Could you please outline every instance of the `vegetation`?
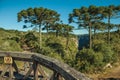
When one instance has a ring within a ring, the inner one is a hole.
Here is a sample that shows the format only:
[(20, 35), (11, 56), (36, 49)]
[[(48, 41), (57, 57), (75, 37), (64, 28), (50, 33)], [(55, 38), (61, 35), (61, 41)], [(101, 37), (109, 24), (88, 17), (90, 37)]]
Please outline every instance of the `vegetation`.
[[(28, 51), (35, 52), (61, 60), (78, 70), (87, 73), (95, 73), (99, 71), (100, 73), (104, 68), (104, 66), (109, 63), (113, 64), (119, 60), (120, 54), (120, 24), (114, 24), (110, 23), (111, 19), (116, 19), (116, 17), (120, 16), (120, 6), (116, 6), (112, 5), (108, 6), (96, 6), (92, 5), (88, 7), (82, 7), (79, 9), (74, 9), (72, 13), (69, 14), (69, 22), (72, 23), (77, 23), (78, 27), (82, 27), (88, 30), (89, 34), (89, 49), (88, 47), (84, 47), (80, 50), (78, 50), (78, 40), (76, 35), (71, 34), (72, 30), (73, 32), (74, 27), (68, 24), (65, 24), (60, 21), (60, 14), (59, 14), (55, 11), (48, 9), (40, 7), (41, 8), (30, 8), (26, 10), (23, 10), (18, 13), (18, 22), (23, 21), (28, 24), (23, 26), (25, 27), (23, 28), (29, 27), (39, 27), (39, 31), (33, 31), (35, 30), (25, 32), (21, 32), (12, 30), (8, 30), (0, 29), (0, 50), (9, 51), (22, 51), (26, 50)], [(44, 33), (41, 33), (41, 30), (45, 30), (48, 32)], [(118, 28), (116, 30), (112, 32), (113, 31), (110, 30)], [(107, 22), (104, 21), (106, 18)], [(30, 26), (29, 25), (30, 22)]]
[[(114, 28), (116, 26), (115, 24), (111, 24), (111, 19), (117, 19), (115, 18), (119, 17), (120, 13), (119, 15), (120, 10), (120, 6), (116, 6), (112, 5), (108, 6), (101, 6), (99, 7), (92, 5), (88, 7), (82, 7), (79, 9), (74, 9), (72, 13), (69, 14), (69, 22), (72, 23), (77, 23), (79, 27), (85, 27), (83, 28), (88, 29), (89, 33), (89, 46), (91, 50), (93, 44), (92, 43), (92, 28), (95, 32), (96, 29), (100, 30), (102, 28), (106, 30), (108, 29), (108, 42), (110, 45), (110, 30)], [(106, 24), (104, 20), (107, 19), (108, 21)]]
[(41, 42), (42, 38), (41, 36), (43, 36), (41, 34), (42, 26), (44, 26), (44, 28), (48, 30), (50, 28), (48, 26), (52, 24), (54, 24), (59, 21), (59, 14), (55, 11), (45, 8), (39, 7), (41, 8), (33, 8), (35, 9), (30, 8), (26, 10), (23, 10), (18, 13), (18, 22), (22, 21), (23, 19), (24, 23), (31, 23), (31, 25), (29, 26), (25, 25), (23, 26), (24, 28), (31, 27), (36, 26), (34, 27), (39, 27), (39, 31), (40, 35), (39, 34), (40, 39), (39, 37), (40, 42), (39, 40), (40, 46), (41, 48), (42, 46), (42, 42), (41, 44), (42, 40)]

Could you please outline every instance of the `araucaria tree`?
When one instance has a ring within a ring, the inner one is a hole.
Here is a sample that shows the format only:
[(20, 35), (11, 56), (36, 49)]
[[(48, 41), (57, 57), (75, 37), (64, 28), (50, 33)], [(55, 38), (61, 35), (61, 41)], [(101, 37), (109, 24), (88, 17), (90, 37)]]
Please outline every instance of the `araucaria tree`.
[(30, 26), (23, 26), (26, 27), (38, 27), (39, 29), (40, 36), (39, 40), (40, 44), (40, 49), (42, 46), (42, 36), (41, 38), (42, 34), (41, 36), (42, 27), (46, 27), (44, 26), (55, 23), (59, 21), (59, 16), (60, 16), (56, 11), (41, 7), (39, 8), (29, 8), (25, 10), (23, 10), (19, 12), (17, 18), (18, 16), (18, 22), (24, 21), (22, 22), (26, 23), (30, 23), (32, 25)]
[[(69, 14), (69, 22), (72, 23), (77, 23), (79, 27), (85, 27), (83, 28), (88, 29), (89, 33), (89, 47), (92, 48), (92, 31), (94, 28), (94, 34), (96, 31), (96, 29), (100, 29), (101, 27), (108, 30), (108, 44), (110, 44), (110, 38), (111, 40), (110, 34), (110, 30), (113, 29), (114, 25), (115, 24), (111, 24), (111, 19), (113, 19), (119, 16), (120, 12), (120, 6), (116, 6), (112, 5), (108, 6), (103, 6), (97, 7), (93, 5), (88, 6), (90, 7), (82, 7), (79, 9), (74, 9), (72, 13)], [(106, 24), (105, 19), (108, 20)]]
[(111, 19), (114, 19), (119, 18), (120, 12), (120, 6), (108, 5), (110, 6), (105, 6), (101, 7), (101, 10), (99, 7), (99, 11), (101, 11), (100, 15), (101, 13), (103, 21), (105, 19), (107, 19), (107, 22), (106, 27), (108, 31), (108, 35), (107, 40), (108, 40), (108, 44), (110, 44), (111, 34), (110, 35), (110, 30), (114, 28), (115, 25), (111, 23)]
[(69, 22), (72, 23), (76, 23), (80, 26), (78, 27), (83, 27), (87, 29), (88, 29), (89, 33), (89, 48), (92, 48), (92, 28), (93, 24), (92, 23), (100, 19), (99, 15), (98, 14), (98, 8), (96, 6), (90, 5), (92, 6), (87, 7), (89, 8), (85, 7), (81, 7), (80, 9), (74, 9), (72, 13), (70, 14), (69, 15)]

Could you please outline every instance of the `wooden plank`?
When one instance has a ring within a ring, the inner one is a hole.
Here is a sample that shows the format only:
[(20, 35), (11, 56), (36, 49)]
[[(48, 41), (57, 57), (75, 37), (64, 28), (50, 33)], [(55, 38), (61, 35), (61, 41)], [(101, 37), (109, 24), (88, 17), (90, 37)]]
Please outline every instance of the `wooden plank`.
[(34, 75), (34, 80), (38, 80), (38, 62), (36, 61), (35, 60), (33, 64), (35, 65), (33, 65)]
[(47, 78), (47, 77), (41, 65), (38, 65), (38, 70), (43, 77), (46, 78)]
[(58, 78), (58, 80), (64, 80), (64, 79), (59, 73)]
[[(70, 73), (65, 71), (66, 68), (68, 70), (69, 68), (68, 69), (66, 67), (64, 69), (61, 67), (63, 65), (64, 66), (63, 64), (62, 65), (60, 65), (61, 63), (52, 62), (55, 61), (54, 59), (53, 61), (42, 58), (38, 54), (37, 56), (33, 55), (33, 59), (39, 62), (41, 65), (46, 66), (48, 68), (52, 69), (53, 71), (59, 72), (66, 80), (76, 80), (76, 78), (73, 76)], [(78, 77), (78, 78), (80, 78)], [(88, 80), (86, 79), (86, 80)], [(60, 65), (60, 66), (59, 66)], [(79, 79), (78, 79), (79, 80)]]
[(32, 65), (26, 74), (23, 78), (23, 80), (25, 80), (31, 73), (33, 69), (33, 65)]
[(32, 56), (34, 53), (21, 52), (8, 52), (0, 51), (0, 57), (3, 57), (8, 55), (12, 57), (14, 60), (27, 61), (31, 61), (32, 63)]
[(9, 68), (8, 64), (7, 66), (6, 64), (5, 67), (2, 72), (0, 76), (3, 77)]
[(9, 64), (9, 80), (12, 80), (13, 76), (13, 71), (12, 64)]
[(84, 80), (82, 79), (86, 80), (90, 80), (91, 79), (87, 77), (83, 74), (70, 67), (66, 64), (64, 64), (64, 63), (59, 61), (55, 59), (53, 59), (49, 57), (39, 54), (33, 53), (32, 54), (28, 53), (24, 52), (26, 53), (16, 52), (1, 52), (0, 50), (0, 57), (3, 57), (9, 54), (9, 56), (11, 56), (16, 60), (22, 60), (27, 61), (27, 60), (31, 61), (34, 60), (38, 61), (38, 63), (52, 70), (57, 72), (66, 79), (69, 80)]
[(70, 67), (66, 64), (65, 64), (62, 62), (58, 61), (58, 60), (47, 57), (40, 54), (35, 54), (31, 57), (33, 57), (33, 59), (37, 61), (42, 65), (50, 69), (59, 73), (59, 75), (60, 73), (62, 77), (63, 76), (65, 80), (92, 80), (90, 78), (86, 76), (82, 73), (81, 73)]

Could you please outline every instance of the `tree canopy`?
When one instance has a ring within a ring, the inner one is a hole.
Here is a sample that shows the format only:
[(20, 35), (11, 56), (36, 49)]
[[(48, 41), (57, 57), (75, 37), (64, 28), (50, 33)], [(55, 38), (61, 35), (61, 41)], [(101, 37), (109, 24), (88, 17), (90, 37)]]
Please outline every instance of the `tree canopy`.
[(28, 26), (25, 25), (24, 28), (31, 27), (35, 26), (36, 28), (38, 25), (39, 29), (40, 37), (39, 41), (40, 43), (40, 48), (42, 45), (42, 39), (41, 35), (42, 37), (41, 32), (42, 28), (40, 27), (44, 26), (45, 27), (47, 25), (53, 24), (59, 21), (60, 20), (59, 16), (60, 16), (56, 11), (49, 9), (41, 7), (39, 8), (29, 8), (25, 10), (23, 10), (18, 13), (18, 22), (23, 21), (25, 23), (29, 23), (32, 25)]

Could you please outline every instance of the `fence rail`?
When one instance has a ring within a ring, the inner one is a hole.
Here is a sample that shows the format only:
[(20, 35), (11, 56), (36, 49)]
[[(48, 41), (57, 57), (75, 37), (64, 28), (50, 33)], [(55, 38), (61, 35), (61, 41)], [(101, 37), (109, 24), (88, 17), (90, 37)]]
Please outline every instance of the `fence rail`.
[[(26, 74), (26, 75), (23, 76), (22, 79), (26, 79), (30, 74), (33, 70), (34, 74), (33, 75), (34, 77), (34, 79), (32, 80), (38, 80), (39, 76), (38, 78), (38, 71), (39, 71), (38, 69), (40, 68), (39, 64), (46, 67), (47, 68), (51, 69), (54, 72), (52, 78), (51, 76), (50, 80), (63, 80), (63, 79), (59, 77), (63, 77), (66, 80), (90, 80), (90, 78), (89, 78), (82, 73), (79, 72), (72, 68), (66, 64), (57, 60), (43, 55), (36, 53), (19, 52), (8, 52), (0, 51), (0, 58), (2, 58), (6, 56), (11, 56), (13, 60), (13, 62), (10, 66), (10, 63), (8, 66), (9, 70), (9, 74), (10, 80), (13, 76), (13, 74), (12, 65), (14, 69), (15, 67), (16, 72), (18, 72), (18, 69), (16, 64), (14, 60), (22, 61), (33, 62), (33, 64), (30, 68)], [(2, 71), (1, 76), (2, 77), (5, 73), (5, 71)]]

